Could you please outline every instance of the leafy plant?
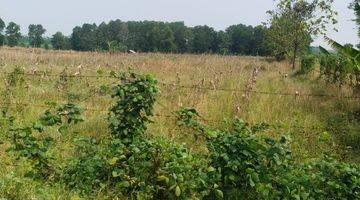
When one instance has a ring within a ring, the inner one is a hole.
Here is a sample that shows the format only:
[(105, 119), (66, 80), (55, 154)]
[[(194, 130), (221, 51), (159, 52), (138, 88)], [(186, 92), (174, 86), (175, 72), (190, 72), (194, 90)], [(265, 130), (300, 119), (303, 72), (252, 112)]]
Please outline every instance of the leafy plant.
[(309, 177), (309, 181), (306, 186), (310, 190), (309, 196), (318, 199), (360, 199), (360, 170), (358, 166), (350, 164), (338, 162), (326, 156), (323, 160), (314, 162), (304, 166), (305, 170)]
[(15, 127), (14, 122), (10, 130), (12, 133), (11, 147), (6, 150), (9, 152), (14, 152), (19, 160), (21, 158), (26, 158), (30, 161), (32, 166), (32, 170), (27, 173), (27, 176), (37, 179), (46, 179), (53, 175), (55, 168), (49, 163), (53, 158), (47, 154), (52, 145), (54, 141), (53, 137), (47, 136), (41, 136), (44, 132), (45, 127), (49, 126), (60, 125), (59, 132), (63, 132), (72, 122), (77, 123), (83, 120), (81, 116), (82, 109), (76, 105), (70, 104), (65, 104), (58, 107), (56, 114), (52, 114), (49, 109), (40, 117), (39, 122), (34, 123), (30, 126), (20, 127)]
[(106, 169), (106, 164), (103, 157), (103, 151), (98, 141), (92, 138), (82, 137), (78, 138), (74, 141), (76, 146), (75, 151), (76, 152), (74, 156), (70, 158), (68, 164), (64, 169), (61, 177), (64, 182), (70, 187), (77, 190), (82, 191), (85, 193), (90, 193), (95, 190), (103, 187), (108, 177), (108, 173)]
[(288, 172), (292, 163), (290, 150), (286, 147), (287, 141), (286, 137), (282, 137), (279, 141), (269, 138), (262, 138), (254, 134), (248, 124), (240, 120), (233, 121), (233, 128), (219, 133), (217, 137), (207, 143), (212, 166), (220, 173), (218, 184), (225, 193), (225, 197), (230, 197), (235, 191), (235, 194), (250, 195), (254, 198), (263, 196), (268, 198), (271, 195), (281, 197), (286, 197), (287, 193), (283, 191), (275, 193), (282, 188), (277, 188), (274, 183), (280, 174)]
[(124, 139), (125, 142), (130, 142), (133, 138), (141, 136), (146, 129), (146, 124), (150, 122), (149, 117), (153, 115), (153, 108), (158, 90), (156, 86), (157, 81), (152, 76), (148, 75), (144, 76), (130, 72), (128, 73), (120, 73), (119, 75), (120, 83), (112, 89), (115, 92), (111, 96), (117, 100), (115, 105), (109, 110), (111, 111), (108, 118), (111, 133), (118, 138)]
[(2, 115), (4, 118), (7, 115), (11, 101), (12, 91), (16, 86), (21, 85), (24, 83), (24, 71), (22, 68), (18, 67), (16, 67), (12, 72), (8, 74), (5, 80), (5, 89), (3, 92), (2, 96), (3, 101), (2, 104), (3, 104), (1, 109)]
[(34, 136), (34, 131), (43, 132), (43, 128), (36, 125), (31, 126), (33, 127), (15, 128), (11, 130), (13, 134), (12, 142), (12, 146), (6, 151), (11, 152), (15, 152), (18, 160), (22, 157), (29, 159), (32, 165), (32, 170), (27, 173), (28, 177), (39, 179), (40, 178), (47, 178), (53, 173), (53, 169), (50, 165), (50, 158), (46, 155), (54, 140), (50, 137), (47, 137), (40, 139)]
[[(292, 159), (290, 150), (288, 146), (289, 139), (283, 136), (278, 140), (256, 134), (265, 130), (270, 127), (263, 123), (252, 126), (241, 120), (234, 120), (231, 126), (224, 130), (218, 131), (216, 136), (207, 140), (209, 160), (209, 171), (207, 180), (215, 186), (207, 197), (219, 197), (239, 199), (239, 196), (248, 199), (358, 199), (360, 194), (360, 186), (359, 181), (360, 171), (358, 166), (344, 163), (337, 162), (327, 157), (322, 160), (302, 164), (298, 164)], [(192, 126), (194, 122), (185, 124)], [(197, 113), (196, 110), (191, 113)]]
[(301, 58), (300, 72), (301, 74), (305, 74), (309, 73), (315, 69), (316, 59), (316, 57), (315, 56), (310, 54), (311, 55), (306, 55)]
[[(330, 38), (325, 36), (325, 38), (332, 47), (334, 49), (345, 59), (347, 63), (350, 63), (347, 65), (348, 69), (346, 70), (350, 71), (351, 75), (353, 75), (355, 80), (355, 85), (354, 83), (355, 88), (360, 89), (360, 51), (357, 49), (349, 45), (342, 45)], [(354, 20), (356, 22), (357, 26), (360, 26), (360, 6), (359, 4), (356, 0), (353, 4), (353, 8), (355, 12), (355, 14), (357, 18), (358, 19)], [(323, 52), (328, 55), (329, 53), (323, 48), (321, 48), (322, 52)], [(360, 32), (359, 30), (359, 34), (360, 36)]]
[(145, 137), (146, 124), (151, 121), (147, 118), (153, 114), (153, 106), (158, 91), (156, 87), (156, 80), (149, 76), (144, 76), (131, 73), (121, 73), (119, 77), (121, 83), (114, 87), (114, 92), (113, 97), (117, 99), (116, 104), (111, 109), (108, 120), (109, 121), (111, 134), (109, 139), (105, 139), (96, 144), (90, 139), (82, 140), (77, 149), (77, 155), (72, 160), (64, 172), (64, 180), (70, 187), (79, 189), (88, 193), (95, 190), (104, 189), (114, 191), (116, 196), (125, 196), (140, 199), (178, 199), (201, 198), (210, 193), (207, 178), (207, 167), (205, 157), (190, 154), (185, 146), (180, 146), (161, 140), (150, 140)]
[(322, 55), (319, 56), (320, 70), (321, 76), (324, 76), (328, 82), (335, 84), (344, 85), (344, 84), (353, 85), (353, 86), (357, 84), (356, 79), (357, 78), (352, 75), (356, 73), (357, 72), (355, 72), (352, 64), (346, 59), (341, 55), (337, 54), (333, 54), (329, 53), (326, 49), (321, 48)]
[(217, 133), (204, 124), (199, 122), (198, 122), (197, 118), (200, 118), (200, 116), (196, 109), (187, 107), (182, 107), (176, 112), (177, 116), (177, 122), (178, 126), (183, 127), (187, 127), (191, 129), (196, 139), (201, 136), (209, 137), (213, 137)]
[(68, 103), (70, 104), (65, 104), (58, 106), (55, 111), (54, 111), (50, 109), (46, 111), (45, 112), (40, 118), (40, 123), (44, 126), (55, 126), (55, 125), (59, 126), (58, 131), (61, 133), (65, 133), (67, 130), (70, 124), (76, 124), (83, 121), (82, 114), (84, 110), (80, 107), (74, 104)]

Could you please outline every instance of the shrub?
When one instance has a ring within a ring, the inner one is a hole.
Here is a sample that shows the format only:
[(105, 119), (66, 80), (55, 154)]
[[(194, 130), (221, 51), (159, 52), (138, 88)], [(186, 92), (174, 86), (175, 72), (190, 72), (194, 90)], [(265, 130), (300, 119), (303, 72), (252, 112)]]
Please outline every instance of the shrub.
[(85, 144), (80, 143), (76, 154), (64, 172), (64, 180), (67, 185), (72, 188), (76, 188), (86, 193), (90, 193), (101, 189), (111, 190), (117, 196), (125, 196), (140, 199), (185, 199), (202, 198), (210, 193), (212, 187), (208, 186), (207, 175), (207, 167), (205, 157), (200, 155), (193, 155), (189, 153), (186, 147), (177, 145), (161, 140), (150, 140), (145, 137), (146, 125), (150, 122), (149, 117), (153, 112), (153, 106), (157, 95), (156, 80), (149, 76), (144, 76), (131, 73), (120, 73), (120, 84), (114, 87), (113, 98), (117, 99), (116, 103), (112, 108), (108, 118), (109, 126), (111, 133), (109, 139), (103, 141), (98, 144), (93, 143), (91, 139), (84, 140)]
[[(124, 147), (120, 142), (115, 140), (115, 144), (111, 148), (117, 151), (109, 151), (112, 153), (108, 157), (108, 162), (111, 166), (112, 176), (112, 181), (115, 187), (122, 195), (127, 196), (142, 197), (145, 199), (187, 199), (195, 197), (200, 198), (208, 194), (207, 188), (206, 163), (203, 157), (190, 154), (185, 147), (172, 144), (168, 144), (164, 141), (153, 141), (149, 140), (137, 141), (132, 144), (128, 147)], [(118, 148), (119, 145), (124, 148)]]
[(311, 55), (306, 55), (301, 58), (301, 63), (300, 68), (301, 66), (300, 72), (301, 74), (305, 74), (309, 73), (315, 69), (316, 59), (316, 57), (315, 56), (310, 54)]
[(359, 87), (360, 83), (359, 85), (360, 76), (358, 71), (354, 71), (354, 69), (349, 61), (341, 56), (342, 55), (332, 54), (324, 54), (326, 55), (321, 55), (319, 59), (321, 76), (323, 77), (329, 82), (333, 84), (337, 84), (341, 86), (346, 84), (351, 86), (355, 88)]
[(21, 158), (26, 158), (30, 161), (32, 168), (27, 174), (27, 176), (36, 179), (46, 179), (55, 173), (55, 168), (50, 162), (53, 158), (47, 154), (52, 145), (54, 141), (53, 137), (47, 136), (40, 136), (43, 134), (45, 126), (53, 126), (57, 125), (60, 127), (58, 130), (63, 133), (68, 127), (72, 123), (77, 123), (82, 121), (81, 112), (82, 114), (82, 109), (79, 107), (72, 104), (67, 104), (61, 105), (57, 108), (57, 111), (54, 115), (49, 109), (40, 117), (39, 121), (34, 123), (30, 126), (26, 126), (22, 127), (18, 126), (11, 120), (10, 126), (11, 124), (10, 130), (12, 134), (11, 141), (11, 147), (6, 150), (9, 152), (14, 152), (19, 160)]
[(112, 135), (130, 142), (134, 138), (143, 134), (146, 129), (146, 124), (150, 121), (148, 117), (153, 115), (153, 108), (158, 90), (156, 86), (157, 81), (151, 75), (143, 76), (130, 72), (128, 73), (120, 73), (119, 75), (120, 83), (114, 87), (112, 97), (117, 100), (116, 104), (110, 109), (111, 112), (108, 118), (109, 125)]
[(102, 184), (106, 181), (108, 177), (108, 173), (106, 168), (106, 164), (103, 157), (103, 151), (100, 145), (95, 139), (82, 137), (75, 140), (75, 146), (76, 144), (75, 152), (76, 152), (74, 156), (70, 158), (68, 163), (64, 169), (62, 175), (62, 179), (68, 186), (85, 194), (97, 190), (103, 186)]
[(258, 130), (258, 126), (254, 129), (241, 120), (235, 120), (231, 129), (219, 132), (218, 135), (207, 143), (212, 166), (220, 172), (218, 183), (221, 189), (225, 193), (225, 197), (229, 198), (233, 195), (241, 195), (250, 198), (270, 197), (279, 198), (292, 197), (277, 181), (282, 178), (278, 175), (289, 173), (292, 162), (290, 149), (286, 145), (287, 141), (286, 137), (282, 137), (279, 141), (269, 138), (256, 136), (252, 130)]
[[(292, 159), (290, 150), (287, 144), (289, 140), (284, 136), (277, 140), (259, 135), (256, 133), (266, 130), (269, 126), (263, 123), (252, 126), (240, 120), (234, 120), (232, 124), (227, 129), (220, 131), (216, 131), (216, 135), (212, 137), (207, 137), (208, 152), (210, 160), (209, 165), (212, 173), (208, 173), (208, 180), (216, 185), (216, 191), (219, 191), (225, 199), (238, 199), (242, 197), (246, 199), (359, 199), (360, 195), (360, 171), (358, 166), (337, 162), (327, 157), (323, 160), (302, 164), (298, 164)], [(184, 120), (182, 125), (187, 125), (195, 130), (201, 123), (195, 122), (193, 117), (198, 115), (189, 115), (190, 118), (181, 118)], [(195, 110), (191, 113), (198, 113)], [(201, 129), (196, 130), (202, 133)]]
[(309, 196), (318, 199), (360, 199), (360, 169), (358, 166), (350, 164), (338, 162), (328, 157), (325, 157), (324, 160), (317, 161), (304, 166), (305, 170), (308, 175), (310, 180), (306, 186), (310, 190)]

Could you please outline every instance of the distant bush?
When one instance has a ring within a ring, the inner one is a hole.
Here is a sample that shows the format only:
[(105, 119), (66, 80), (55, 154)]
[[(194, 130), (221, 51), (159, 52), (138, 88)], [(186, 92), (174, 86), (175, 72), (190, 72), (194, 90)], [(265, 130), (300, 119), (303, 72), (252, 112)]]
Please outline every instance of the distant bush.
[(316, 60), (316, 56), (309, 54), (311, 55), (306, 55), (301, 58), (300, 72), (301, 74), (305, 74), (309, 73), (315, 69)]

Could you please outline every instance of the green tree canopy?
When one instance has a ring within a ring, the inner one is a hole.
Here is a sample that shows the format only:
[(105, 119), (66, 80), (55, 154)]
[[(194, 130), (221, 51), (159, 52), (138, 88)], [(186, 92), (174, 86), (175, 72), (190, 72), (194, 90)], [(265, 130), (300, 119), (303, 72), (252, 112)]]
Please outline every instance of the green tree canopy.
[(30, 42), (30, 45), (34, 47), (41, 47), (41, 46), (43, 43), (44, 42), (43, 35), (46, 31), (41, 24), (36, 24), (38, 25), (32, 24), (30, 24), (28, 28), (28, 34)]
[(71, 36), (71, 43), (74, 50), (83, 51), (93, 51), (99, 49), (99, 46), (97, 36), (97, 31), (98, 29), (96, 24), (85, 24), (81, 27), (78, 26), (73, 29), (73, 32)]
[(217, 34), (217, 40), (218, 51), (219, 53), (224, 55), (225, 54), (229, 54), (230, 52), (231, 40), (230, 36), (225, 32), (223, 31), (219, 31)]
[(10, 22), (6, 28), (5, 34), (6, 33), (7, 44), (12, 47), (18, 45), (20, 38), (21, 40), (20, 26), (13, 22)]
[(54, 49), (59, 50), (66, 50), (71, 48), (71, 46), (69, 38), (65, 36), (60, 32), (58, 32), (54, 34), (51, 39), (51, 43)]
[(216, 33), (214, 29), (208, 26), (197, 26), (192, 29), (193, 35), (192, 41), (193, 49), (192, 47), (193, 52), (198, 53), (205, 53), (214, 52), (213, 50), (215, 49), (213, 45), (214, 45), (216, 38)]
[(175, 40), (172, 29), (170, 28), (168, 24), (162, 23), (158, 23), (160, 24), (156, 24), (152, 29), (150, 33), (150, 38), (152, 45), (153, 49), (152, 51), (168, 52), (172, 52), (176, 51)]
[(184, 53), (189, 51), (190, 49), (189, 40), (191, 36), (191, 30), (187, 27), (185, 26), (184, 22), (172, 22), (174, 23), (169, 23), (170, 28), (171, 28), (173, 33), (175, 46), (178, 53)]
[(5, 37), (3, 33), (5, 27), (5, 23), (0, 17), (0, 46), (3, 46), (5, 42)]
[(337, 14), (332, 8), (333, 0), (313, 0), (309, 1), (305, 0), (276, 0), (277, 4), (277, 8), (272, 11), (268, 11), (271, 17), (269, 21), (270, 29), (268, 36), (270, 41), (273, 43), (274, 54), (279, 54), (284, 53), (291, 57), (292, 65), (294, 69), (297, 56), (310, 45), (312, 38), (320, 34), (325, 34), (328, 24), (337, 24), (335, 17)]
[(233, 25), (226, 29), (226, 31), (228, 34), (230, 38), (231, 42), (230, 50), (235, 54), (248, 55), (251, 53), (253, 47), (251, 47), (251, 43), (253, 35), (253, 28), (250, 26), (248, 26), (241, 24), (237, 25)]
[(71, 49), (79, 51), (91, 51), (100, 50), (112, 52), (126, 51), (130, 49), (139, 52), (163, 52), (186, 53), (208, 53), (231, 54), (256, 55), (270, 55), (265, 40), (265, 36), (268, 30), (265, 26), (260, 26), (254, 27), (241, 24), (229, 27), (226, 31), (217, 31), (208, 26), (204, 26), (188, 27), (182, 22), (140, 21), (130, 21), (126, 22), (119, 20), (114, 20), (107, 22), (103, 22), (98, 25), (94, 24), (84, 24), (81, 26), (76, 26), (69, 38), (59, 32), (53, 35), (48, 41), (43, 36), (45, 29), (40, 25), (29, 25), (29, 36), (24, 36), (17, 42), (12, 42), (13, 45), (27, 45), (30, 40), (31, 46), (38, 47), (42, 45), (45, 49), (51, 43), (54, 49)]

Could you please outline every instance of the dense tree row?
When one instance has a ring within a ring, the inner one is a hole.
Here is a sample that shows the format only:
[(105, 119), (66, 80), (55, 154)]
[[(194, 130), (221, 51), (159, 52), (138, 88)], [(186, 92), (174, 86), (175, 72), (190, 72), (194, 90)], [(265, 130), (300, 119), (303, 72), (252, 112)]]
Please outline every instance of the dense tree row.
[(104, 50), (120, 50), (132, 49), (136, 51), (147, 52), (163, 52), (186, 53), (212, 53), (231, 54), (254, 55), (268, 55), (269, 51), (265, 45), (265, 41), (267, 28), (263, 26), (259, 26), (253, 27), (240, 24), (231, 26), (224, 31), (217, 31), (210, 27), (206, 26), (186, 27), (183, 22), (164, 23), (164, 22), (145, 21), (137, 22), (134, 21), (124, 22), (118, 20), (107, 23), (102, 23), (98, 26), (95, 24), (85, 24), (81, 27), (75, 27), (70, 38), (73, 49), (81, 51)]
[[(68, 37), (59, 32), (53, 35), (50, 41), (53, 48), (62, 50), (71, 49), (79, 51), (123, 51), (132, 50), (140, 52), (201, 53), (237, 54), (238, 55), (269, 55), (270, 53), (265, 41), (266, 35), (268, 29), (264, 26), (260, 25), (255, 27), (241, 24), (228, 27), (225, 31), (217, 31), (208, 26), (202, 26), (188, 27), (182, 22), (174, 22), (170, 23), (150, 21), (134, 21), (124, 22), (120, 20), (116, 20), (106, 23), (104, 22), (98, 25), (94, 24), (85, 24), (74, 28), (72, 34)], [(46, 30), (40, 25), (30, 25), (28, 34), (25, 44), (21, 43), (22, 37), (20, 31), (20, 26), (12, 22), (7, 25), (0, 19), (0, 44), (12, 46), (22, 45), (34, 47), (40, 47), (45, 44), (43, 36)]]

